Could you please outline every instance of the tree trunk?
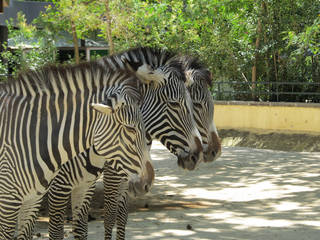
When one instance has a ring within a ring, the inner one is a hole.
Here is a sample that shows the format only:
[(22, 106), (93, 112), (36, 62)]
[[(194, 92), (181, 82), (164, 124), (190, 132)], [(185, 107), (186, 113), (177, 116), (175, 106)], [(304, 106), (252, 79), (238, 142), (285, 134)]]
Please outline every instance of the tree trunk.
[(258, 57), (259, 57), (258, 51), (260, 43), (260, 35), (262, 30), (261, 21), (259, 18), (258, 22), (256, 35), (255, 48), (255, 55), (252, 70), (252, 79), (251, 77), (252, 85), (252, 99), (255, 100), (256, 100), (255, 92), (256, 88), (257, 70)]
[[(74, 55), (75, 63), (78, 64), (80, 63), (79, 46), (78, 42), (78, 38), (76, 30), (76, 26), (74, 21), (71, 16), (71, 29), (73, 38), (74, 50)], [(75, 0), (72, 0), (72, 8), (76, 7), (75, 6)]]
[(8, 28), (5, 26), (0, 26), (0, 54), (3, 50), (4, 52), (4, 45), (7, 46), (8, 38)]
[(105, 10), (106, 26), (106, 38), (108, 41), (109, 49), (109, 53), (110, 55), (114, 54), (114, 45), (112, 40), (111, 25), (111, 20), (109, 4), (109, 0), (105, 0)]
[[(8, 28), (5, 26), (0, 26), (0, 54), (2, 53), (3, 53), (3, 51), (7, 49), (8, 43)], [(6, 66), (6, 73), (8, 70), (7, 59), (4, 58), (0, 55), (0, 60), (2, 61), (2, 64)]]
[(79, 64), (80, 62), (79, 48), (78, 39), (76, 31), (76, 29), (75, 25), (73, 21), (71, 21), (72, 31), (73, 40), (74, 48), (74, 56), (76, 64)]

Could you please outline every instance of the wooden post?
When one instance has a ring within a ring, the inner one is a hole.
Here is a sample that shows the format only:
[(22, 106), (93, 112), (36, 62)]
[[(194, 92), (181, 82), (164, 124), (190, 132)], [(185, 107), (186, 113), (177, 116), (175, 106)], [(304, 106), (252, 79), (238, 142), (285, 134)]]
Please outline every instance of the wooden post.
[(0, 0), (0, 13), (3, 13), (4, 12), (4, 8), (9, 6), (9, 0)]
[(7, 44), (8, 38), (8, 28), (5, 26), (0, 26), (0, 52), (2, 52), (4, 50), (3, 45), (3, 44)]
[[(5, 26), (0, 26), (0, 53), (2, 53), (5, 49), (7, 47), (8, 37), (8, 28)], [(2, 58), (0, 54), (0, 58), (5, 65), (7, 62), (7, 60)]]

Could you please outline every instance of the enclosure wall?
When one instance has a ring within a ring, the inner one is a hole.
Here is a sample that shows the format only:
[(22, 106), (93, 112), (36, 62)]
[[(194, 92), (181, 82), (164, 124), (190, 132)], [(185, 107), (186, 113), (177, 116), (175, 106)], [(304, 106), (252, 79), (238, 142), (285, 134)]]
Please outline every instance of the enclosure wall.
[(230, 101), (215, 101), (214, 121), (218, 129), (253, 129), (262, 130), (281, 131), (304, 132), (312, 132), (318, 134), (320, 133), (320, 104), (305, 103), (269, 103)]

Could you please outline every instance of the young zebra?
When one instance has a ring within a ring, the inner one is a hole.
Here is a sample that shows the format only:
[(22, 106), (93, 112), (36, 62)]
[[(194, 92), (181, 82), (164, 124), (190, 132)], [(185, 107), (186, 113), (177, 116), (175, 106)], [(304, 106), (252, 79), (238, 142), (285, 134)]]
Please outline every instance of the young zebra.
[[(213, 120), (214, 107), (212, 95), (209, 89), (212, 85), (212, 80), (210, 71), (194, 57), (186, 56), (176, 56), (175, 58), (183, 63), (183, 70), (186, 77), (186, 85), (190, 93), (193, 104), (193, 115), (202, 138), (204, 149), (204, 162), (211, 162), (218, 158), (221, 154), (221, 145), (217, 130)], [(125, 240), (125, 228), (128, 216), (128, 186), (125, 185), (123, 180), (116, 173), (110, 169), (105, 168), (104, 171), (104, 207), (105, 217), (104, 221), (105, 231), (105, 240), (111, 240), (112, 236), (112, 229), (116, 223), (117, 226), (116, 240)]]
[[(126, 52), (128, 58), (121, 58), (122, 54), (102, 59), (99, 63), (106, 68), (123, 69), (128, 67), (134, 70), (140, 79), (152, 81), (158, 79), (162, 79), (153, 84), (143, 84), (141, 92), (143, 97), (141, 108), (147, 133), (147, 139), (151, 141), (152, 139), (157, 138), (170, 150), (178, 156), (178, 164), (182, 167), (192, 170), (202, 158), (202, 147), (199, 133), (197, 129), (191, 112), (192, 104), (191, 99), (185, 85), (185, 78), (183, 74), (181, 62), (172, 60), (173, 55), (169, 52), (148, 48), (138, 48)], [(68, 198), (71, 193), (66, 191), (62, 192), (56, 191), (49, 191), (50, 206), (49, 204), (50, 213), (49, 230), (50, 239), (59, 239), (63, 230), (57, 223), (61, 221), (67, 202), (66, 200), (62, 207), (61, 201)], [(77, 239), (86, 239), (87, 235), (87, 216), (75, 216), (73, 212), (73, 219), (83, 219), (82, 224), (77, 220), (75, 223), (73, 231)], [(88, 206), (86, 201), (82, 206), (72, 206), (72, 209), (77, 208), (79, 213), (87, 213)], [(90, 199), (93, 194), (94, 187), (86, 190), (86, 199)], [(126, 181), (119, 175), (119, 181), (123, 183), (124, 190), (128, 188)], [(111, 183), (118, 180), (114, 175), (109, 173)], [(71, 188), (77, 188), (77, 186), (72, 184)], [(82, 187), (83, 192), (86, 189)], [(59, 202), (60, 206), (56, 207)], [(159, 66), (154, 64), (161, 64)]]
[(130, 182), (130, 189), (139, 192), (148, 190), (152, 183), (154, 176), (149, 154), (145, 140), (145, 131), (139, 106), (140, 95), (137, 89), (138, 80), (131, 74), (119, 71), (115, 72), (109, 69), (104, 69), (96, 63), (87, 63), (74, 66), (62, 67), (46, 67), (36, 71), (29, 71), (21, 75), (16, 79), (0, 86), (0, 240), (7, 240), (13, 239), (17, 222), (19, 234), (17, 239), (31, 239), (35, 221), (42, 197), (48, 189), (49, 185), (63, 164), (83, 153), (89, 156), (91, 165), (85, 164), (88, 168), (96, 167), (101, 168), (106, 162), (109, 167), (126, 175)]

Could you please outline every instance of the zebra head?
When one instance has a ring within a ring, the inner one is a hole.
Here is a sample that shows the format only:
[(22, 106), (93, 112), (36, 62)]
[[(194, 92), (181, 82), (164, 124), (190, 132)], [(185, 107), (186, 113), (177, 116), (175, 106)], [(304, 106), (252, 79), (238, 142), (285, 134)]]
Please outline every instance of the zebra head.
[(192, 99), (193, 105), (193, 112), (194, 116), (197, 126), (202, 138), (204, 149), (204, 162), (211, 162), (218, 158), (221, 154), (221, 144), (215, 124), (213, 119), (214, 113), (214, 107), (213, 98), (209, 89), (212, 84), (211, 72), (200, 64), (196, 58), (184, 56), (179, 58), (184, 66), (184, 68), (186, 79), (186, 85), (190, 93)]
[(145, 134), (145, 127), (139, 105), (136, 100), (139, 95), (136, 88), (134, 91), (132, 84), (122, 84), (122, 88), (116, 88), (106, 94), (104, 101), (97, 103), (91, 105), (98, 116), (98, 118), (93, 137), (94, 149), (97, 155), (103, 158), (108, 166), (127, 177), (129, 181), (129, 189), (136, 194), (142, 194), (148, 192), (154, 180), (154, 171), (151, 162), (149, 150), (146, 143)]
[(172, 61), (160, 66), (153, 66), (143, 62), (131, 62), (127, 61), (133, 68), (138, 78), (144, 81), (142, 93), (144, 97), (142, 103), (141, 109), (147, 132), (148, 139), (159, 139), (171, 152), (177, 156), (179, 166), (186, 169), (191, 170), (195, 169), (198, 163), (202, 161), (203, 157), (201, 137), (192, 114), (192, 101), (185, 84), (184, 85), (185, 77), (182, 71), (182, 66), (180, 62), (176, 61)]

